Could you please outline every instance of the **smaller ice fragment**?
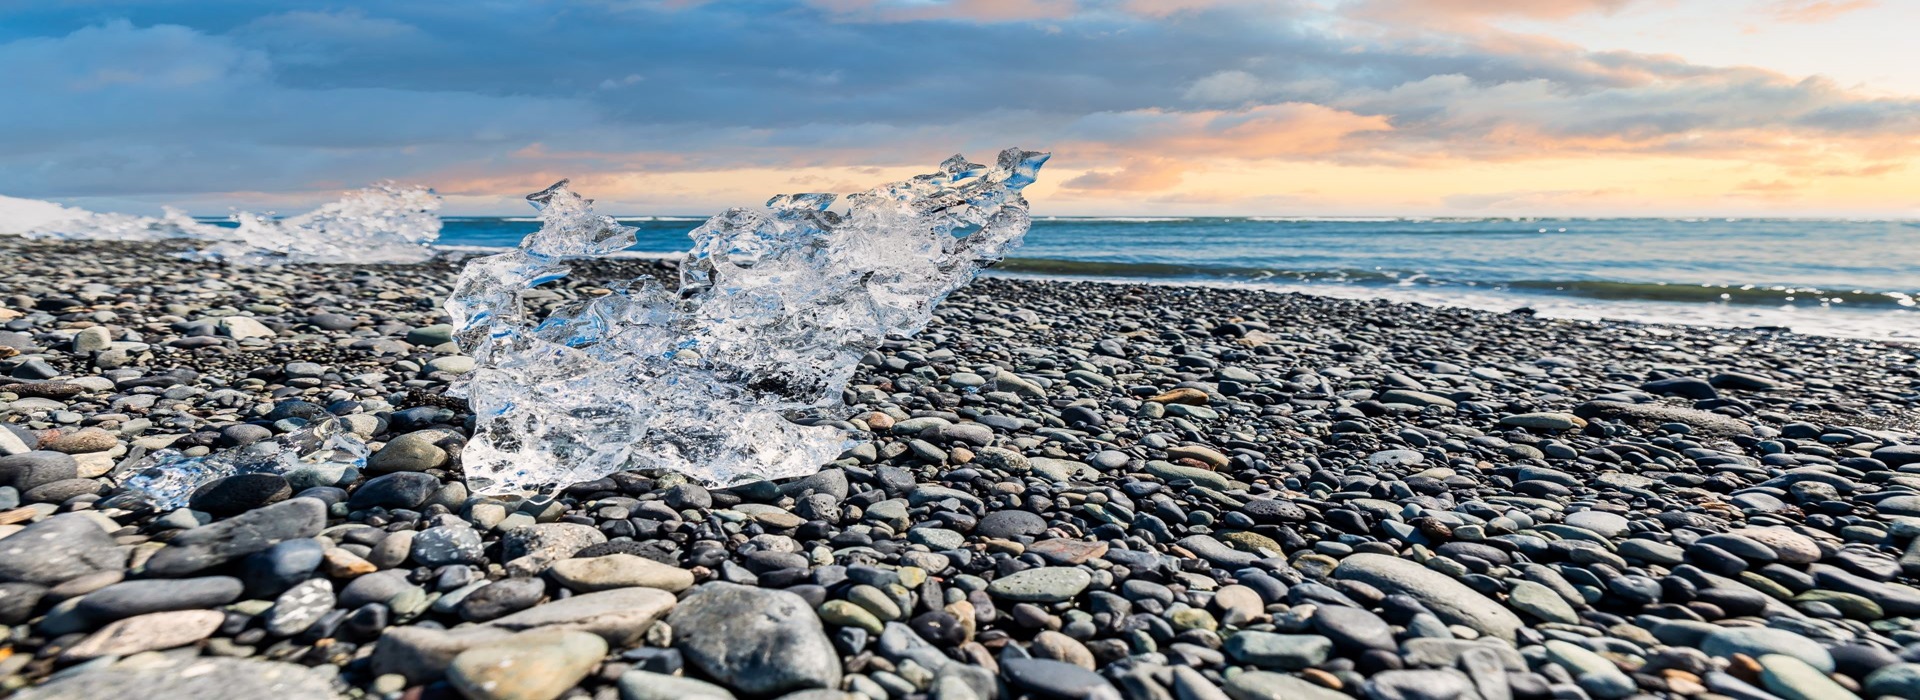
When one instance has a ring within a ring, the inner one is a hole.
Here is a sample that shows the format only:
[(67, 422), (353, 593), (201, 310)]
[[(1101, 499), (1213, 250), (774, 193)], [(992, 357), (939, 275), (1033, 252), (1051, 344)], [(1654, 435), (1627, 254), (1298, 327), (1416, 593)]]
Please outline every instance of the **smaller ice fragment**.
[(113, 476), (122, 489), (163, 510), (185, 507), (194, 490), (215, 479), (243, 473), (272, 473), (290, 477), (295, 481), (342, 483), (349, 481), (366, 465), (370, 448), (349, 430), (345, 422), (336, 418), (325, 418), (269, 440), (200, 456), (191, 456), (173, 448), (157, 450), (137, 462), (119, 467)]

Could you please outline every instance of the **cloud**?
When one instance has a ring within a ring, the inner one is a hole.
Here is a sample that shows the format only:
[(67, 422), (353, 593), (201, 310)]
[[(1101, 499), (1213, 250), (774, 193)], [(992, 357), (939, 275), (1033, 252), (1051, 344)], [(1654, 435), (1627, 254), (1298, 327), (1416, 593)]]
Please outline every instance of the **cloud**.
[(1765, 7), (1764, 11), (1775, 20), (1787, 23), (1810, 24), (1827, 22), (1846, 14), (1875, 7), (1880, 4), (1879, 0), (1774, 0)]
[(1249, 72), (1238, 70), (1226, 70), (1211, 74), (1193, 83), (1182, 95), (1186, 101), (1205, 104), (1241, 104), (1274, 94), (1279, 90)]
[(1766, 193), (1777, 193), (1790, 192), (1798, 188), (1797, 186), (1784, 180), (1747, 180), (1737, 185), (1736, 189), (1747, 192)]
[(982, 23), (1023, 22), (1041, 20), (1065, 20), (1080, 16), (1110, 12), (1138, 17), (1159, 19), (1223, 8), (1244, 8), (1268, 11), (1285, 11), (1295, 7), (1298, 0), (805, 0), (807, 5), (825, 11), (835, 20), (844, 21), (889, 23), (929, 21), (960, 21)]
[(1171, 158), (1144, 156), (1127, 159), (1116, 169), (1088, 172), (1065, 182), (1062, 186), (1067, 189), (1135, 192), (1168, 190), (1179, 184), (1184, 174), (1194, 167), (1186, 162)]
[[(168, 3), (98, 0), (81, 9), (51, 3), (11, 15), (0, 35), (0, 193), (25, 196), (146, 196), (233, 191), (310, 193), (389, 178), (430, 182), (472, 197), (515, 197), (565, 175), (672, 192), (674, 177), (720, 182), (725, 172), (778, 172), (844, 183), (849, 166), (923, 167), (961, 149), (977, 157), (1011, 144), (1050, 149), (1074, 196), (1228, 196), (1213, 175), (1302, 162), (1333, 168), (1509, 168), (1570, 157), (1694, 159), (1763, 169), (1721, 182), (1730, 191), (1743, 179), (1873, 178), (1897, 172), (1920, 148), (1920, 98), (1863, 92), (1824, 79), (1694, 63), (1682, 57), (1589, 48), (1498, 28), (1502, 19), (1550, 20), (1660, 9), (1661, 3), (1624, 0), (1368, 0), (1332, 10), (1304, 0), (748, 0), (727, 3), (649, 0), (556, 0), (548, 5), (472, 8), (412, 0), (384, 3), (291, 1), (268, 7), (238, 0)], [(1797, 12), (1835, 11), (1852, 2), (1780, 2)]]
[(1474, 22), (1490, 18), (1515, 17), (1538, 20), (1563, 20), (1585, 14), (1610, 14), (1618, 12), (1642, 0), (1362, 0), (1349, 12), (1355, 16), (1394, 22), (1436, 21), (1445, 22)]
[(270, 48), (276, 61), (289, 64), (323, 65), (336, 62), (353, 53), (406, 43), (426, 41), (427, 37), (421, 30), (405, 22), (387, 18), (369, 17), (362, 9), (349, 9), (334, 11), (318, 11), (298, 10), (260, 17), (236, 29), (234, 33), (242, 43)]
[(932, 20), (960, 20), (978, 22), (1010, 22), (1049, 19), (1062, 19), (1072, 16), (1079, 8), (1074, 0), (810, 0), (809, 4), (827, 11), (837, 19), (845, 21), (910, 22)]
[(580, 108), (561, 101), (495, 97), (470, 93), (432, 93), (365, 87), (313, 90), (290, 89), (276, 82), (271, 58), (230, 38), (172, 25), (141, 27), (117, 20), (54, 38), (33, 38), (0, 45), (0, 92), (16, 97), (8, 109), (0, 111), (0, 190), (22, 195), (119, 194), (267, 188), (302, 189), (318, 183), (365, 182), (417, 172), (433, 162), (468, 158), (541, 133), (541, 128), (581, 125)]
[(1140, 110), (1092, 115), (1076, 124), (1072, 131), (1098, 140), (1068, 142), (1067, 147), (1079, 152), (1140, 151), (1159, 153), (1187, 159), (1224, 158), (1250, 160), (1312, 158), (1340, 152), (1347, 147), (1348, 139), (1357, 135), (1393, 131), (1388, 119), (1382, 116), (1366, 116), (1309, 103), (1282, 103), (1239, 110), (1191, 111)]
[(1481, 85), (1462, 75), (1435, 76), (1382, 91), (1358, 92), (1339, 104), (1360, 114), (1392, 114), (1402, 150), (1502, 160), (1556, 152), (1691, 152), (1703, 155), (1718, 151), (1758, 149), (1755, 154), (1787, 147), (1815, 130), (1835, 135), (1862, 134), (1913, 127), (1889, 105), (1854, 100), (1824, 80), (1786, 81), (1777, 76), (1729, 72), (1689, 80), (1653, 82), (1579, 90), (1542, 79)]
[(268, 63), (264, 54), (223, 42), (205, 42), (200, 34), (186, 27), (166, 25), (138, 29), (125, 21), (114, 21), (98, 26), (86, 27), (61, 38), (37, 37), (0, 44), (0, 65), (10, 68), (0, 85), (16, 96), (28, 93), (64, 94), (97, 93), (109, 90), (147, 92), (222, 89), (225, 85), (255, 83), (264, 79)]
[(1452, 209), (1471, 211), (1501, 210), (1508, 211), (1533, 211), (1563, 209), (1569, 206), (1615, 198), (1629, 193), (1617, 188), (1581, 190), (1524, 190), (1450, 195), (1444, 198), (1445, 205)]

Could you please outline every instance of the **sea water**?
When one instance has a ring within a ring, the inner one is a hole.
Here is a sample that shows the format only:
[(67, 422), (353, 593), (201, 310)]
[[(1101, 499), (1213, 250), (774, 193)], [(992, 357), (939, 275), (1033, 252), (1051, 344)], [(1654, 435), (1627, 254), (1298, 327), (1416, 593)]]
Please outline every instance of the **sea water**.
[[(1152, 283), (1239, 285), (1344, 297), (1371, 297), (1500, 311), (1528, 308), (1545, 317), (1604, 318), (1725, 326), (1769, 326), (1830, 335), (1920, 342), (1920, 221), (1819, 219), (1171, 217), (1036, 217), (1024, 245), (993, 272), (1005, 276), (1081, 278)], [(449, 246), (506, 247), (539, 226), (531, 217), (448, 217), (440, 242)], [(621, 222), (637, 229), (634, 253), (668, 254), (686, 249), (688, 233), (703, 216), (619, 216)]]
[[(1408, 218), (1378, 217), (1051, 217), (1037, 214), (1023, 247), (993, 270), (992, 275), (1160, 283), (1246, 286), (1342, 297), (1378, 298), (1497, 311), (1529, 309), (1541, 316), (1750, 327), (1783, 327), (1806, 333), (1920, 342), (1920, 220), (1727, 218)], [(443, 217), (441, 248), (511, 248), (540, 225), (534, 217), (451, 217)], [(689, 232), (707, 218), (697, 213), (621, 216), (617, 220), (637, 230), (631, 255), (676, 255), (687, 248)], [(0, 207), (0, 234), (11, 219), (31, 220), (34, 212)], [(48, 203), (0, 198), (0, 204), (41, 204)], [(200, 219), (202, 223), (232, 227), (230, 220)]]

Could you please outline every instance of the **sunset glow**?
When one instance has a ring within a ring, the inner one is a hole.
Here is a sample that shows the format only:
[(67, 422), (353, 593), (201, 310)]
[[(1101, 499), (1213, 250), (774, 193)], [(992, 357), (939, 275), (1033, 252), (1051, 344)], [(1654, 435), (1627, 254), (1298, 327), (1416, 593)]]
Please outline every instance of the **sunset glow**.
[(1045, 214), (1120, 214), (1920, 216), (1920, 62), (1902, 33), (1920, 24), (1920, 4), (1869, 0), (1177, 0), (826, 0), (740, 3), (638, 0), (560, 3), (479, 17), (440, 2), (260, 7), (249, 3), (109, 3), (5, 11), (0, 28), (0, 85), (18, 106), (0, 112), (0, 194), (51, 199), (107, 210), (151, 211), (168, 202), (213, 215), (233, 206), (298, 209), (368, 182), (390, 179), (436, 186), (454, 214), (521, 213), (520, 196), (566, 176), (615, 211), (700, 214), (776, 191), (852, 190), (922, 169), (956, 150), (979, 154), (1012, 144), (1055, 151), (1050, 178), (1031, 190)]

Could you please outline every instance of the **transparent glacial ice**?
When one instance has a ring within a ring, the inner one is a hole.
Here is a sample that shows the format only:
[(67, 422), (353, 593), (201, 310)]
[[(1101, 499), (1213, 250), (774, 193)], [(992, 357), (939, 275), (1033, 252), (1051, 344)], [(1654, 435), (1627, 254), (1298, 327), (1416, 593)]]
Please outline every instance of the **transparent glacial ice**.
[(435, 254), (432, 244), (438, 237), (442, 224), (438, 214), (442, 199), (429, 188), (380, 184), (347, 193), (340, 199), (302, 214), (278, 219), (270, 213), (236, 212), (230, 217), (238, 226), (228, 227), (199, 221), (170, 206), (160, 218), (62, 208), (22, 234), (30, 238), (74, 240), (151, 241), (187, 239), (198, 243), (198, 249), (185, 254), (190, 258), (222, 261), (249, 266), (295, 263), (404, 263), (425, 261)]
[(283, 219), (243, 212), (235, 214), (238, 236), (206, 247), (197, 253), (198, 257), (250, 265), (266, 265), (288, 263), (406, 263), (426, 261), (436, 254), (432, 247), (443, 225), (438, 215), (442, 200), (431, 188), (378, 185), (351, 192), (341, 199), (305, 213)]
[(186, 238), (216, 240), (235, 235), (235, 229), (225, 228), (196, 220), (185, 212), (171, 207), (163, 207), (163, 214), (157, 218), (118, 213), (94, 212), (81, 209), (66, 208), (71, 217), (41, 224), (26, 231), (21, 235), (31, 238), (81, 240), (130, 241), (148, 241)]
[(860, 358), (889, 336), (914, 334), (929, 322), (934, 306), (1020, 242), (1031, 221), (1021, 190), (1033, 182), (1048, 154), (1008, 148), (991, 168), (953, 156), (938, 171), (849, 196), (843, 211), (831, 211), (835, 194), (779, 195), (760, 207), (731, 209), (694, 229), (676, 290), (643, 276), (600, 296), (575, 301), (536, 320), (521, 298), (534, 287), (567, 276), (569, 260), (609, 256), (632, 245), (634, 230), (598, 213), (564, 181), (530, 197), (543, 225), (512, 251), (469, 261), (447, 303), (460, 347), (478, 362), (452, 389), (469, 399), (477, 425), (461, 456), (469, 483), (478, 492), (533, 490), (585, 482), (625, 469), (670, 469), (711, 485), (812, 474), (844, 451), (849, 437), (835, 426), (803, 424), (836, 409)]
[(112, 477), (125, 493), (138, 497), (160, 511), (186, 507), (194, 490), (211, 481), (233, 475), (251, 473), (270, 473), (285, 476), (300, 487), (349, 482), (366, 464), (370, 452), (366, 443), (350, 431), (344, 420), (327, 417), (268, 440), (196, 457), (171, 448), (156, 450), (137, 461), (117, 468)]

